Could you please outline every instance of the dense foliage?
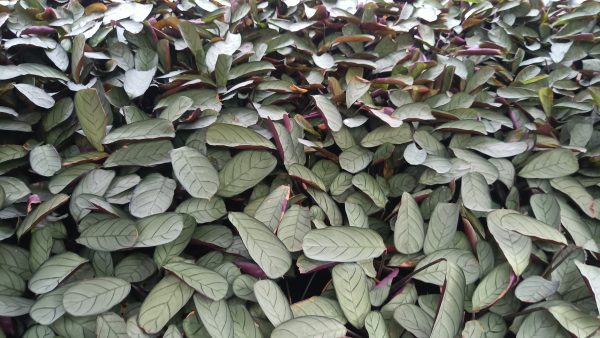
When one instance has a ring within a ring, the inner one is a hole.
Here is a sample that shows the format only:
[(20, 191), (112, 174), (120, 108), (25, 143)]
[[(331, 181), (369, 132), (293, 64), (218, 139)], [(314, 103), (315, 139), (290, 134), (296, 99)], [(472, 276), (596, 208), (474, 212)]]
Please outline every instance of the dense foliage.
[(276, 337), (524, 337), (599, 336), (600, 256), (600, 87), (599, 2), (520, 0), (313, 1), (199, 0), (94, 3), (74, 0), (8, 0), (0, 2), (1, 53), (0, 57), (0, 337)]

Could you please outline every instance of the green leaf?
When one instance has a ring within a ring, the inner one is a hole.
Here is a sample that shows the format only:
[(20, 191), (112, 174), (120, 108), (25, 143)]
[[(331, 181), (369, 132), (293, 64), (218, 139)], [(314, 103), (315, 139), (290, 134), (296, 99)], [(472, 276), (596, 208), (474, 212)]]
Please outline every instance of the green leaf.
[(518, 284), (515, 290), (515, 296), (520, 300), (524, 302), (533, 303), (539, 302), (554, 294), (557, 290), (559, 286), (559, 281), (550, 281), (540, 276), (531, 276), (526, 278)]
[(234, 337), (239, 338), (262, 338), (263, 334), (261, 333), (260, 328), (246, 307), (242, 304), (230, 302), (228, 304), (232, 317), (234, 325)]
[(150, 85), (156, 71), (156, 67), (148, 70), (144, 70), (130, 69), (125, 72), (124, 81), (124, 86), (123, 87), (129, 98), (133, 99), (140, 96), (144, 94)]
[(551, 116), (552, 115), (552, 111), (553, 101), (554, 97), (552, 89), (548, 87), (543, 87), (538, 90), (538, 96), (543, 109), (547, 116)]
[(431, 337), (444, 337), (451, 338), (456, 336), (460, 330), (464, 314), (464, 310), (465, 288), (466, 284), (464, 275), (460, 268), (453, 263), (449, 261), (446, 264), (446, 270), (441, 301), (436, 315), (431, 333)]
[(137, 318), (138, 325), (148, 334), (155, 334), (161, 331), (171, 318), (187, 303), (194, 293), (193, 289), (173, 275), (168, 275), (156, 284), (144, 300), (140, 308)]
[(42, 146), (38, 146), (31, 150), (30, 155), (30, 164), (33, 171), (40, 175), (48, 177), (52, 177), (55, 173), (61, 169), (61, 160), (60, 156), (56, 150), (52, 145), (44, 145)]
[(120, 261), (115, 268), (114, 276), (118, 278), (133, 283), (135, 283), (143, 281), (150, 277), (156, 270), (156, 266), (151, 258), (144, 254), (140, 253), (135, 253), (130, 255), (129, 255)]
[(560, 225), (561, 219), (561, 210), (556, 198), (550, 194), (533, 194), (530, 199), (530, 205), (534, 214), (536, 219), (557, 229)]
[(314, 296), (293, 304), (292, 303), (291, 308), (294, 318), (309, 316), (319, 316), (331, 318), (345, 324), (347, 321), (338, 302), (336, 300), (321, 296)]
[(505, 229), (516, 232), (522, 235), (536, 238), (558, 243), (567, 244), (566, 238), (558, 230), (547, 225), (533, 218), (517, 214), (510, 213), (503, 216), (500, 221), (500, 226)]
[(379, 146), (385, 143), (400, 144), (408, 143), (413, 141), (411, 128), (406, 125), (402, 125), (401, 127), (395, 128), (388, 126), (382, 126), (377, 128), (373, 130), (363, 137), (360, 143), (363, 147), (369, 148)]
[(339, 158), (341, 168), (351, 173), (357, 173), (365, 169), (372, 160), (373, 158), (373, 153), (361, 147), (361, 146), (356, 145), (344, 150), (340, 155)]
[(232, 62), (233, 59), (231, 55), (223, 54), (219, 54), (215, 66), (215, 77), (217, 85), (224, 88), (227, 84), (228, 78), (228, 74), (231, 68)]
[(216, 301), (224, 298), (229, 287), (226, 279), (219, 274), (211, 270), (190, 263), (180, 262), (172, 262), (165, 265), (163, 268), (170, 271), (195, 290), (209, 298)]
[(273, 190), (261, 203), (256, 210), (254, 217), (263, 223), (273, 232), (277, 229), (284, 214), (291, 190), (289, 185), (282, 185)]
[(402, 120), (433, 120), (436, 118), (431, 114), (431, 110), (430, 106), (424, 103), (411, 103), (400, 106), (392, 114)]
[(64, 293), (73, 285), (67, 284), (42, 295), (38, 298), (32, 306), (29, 312), (30, 317), (38, 323), (44, 325), (50, 325), (66, 313), (62, 302)]
[(474, 211), (490, 211), (492, 208), (492, 200), (490, 195), (489, 188), (484, 176), (479, 173), (471, 172), (463, 176), (461, 180), (461, 195), (463, 204), (465, 207)]
[(186, 112), (190, 110), (194, 102), (193, 100), (188, 97), (184, 96), (180, 96), (170, 105), (165, 108), (161, 113), (159, 117), (169, 121), (174, 122), (180, 119)]
[(27, 216), (19, 226), (16, 233), (18, 237), (21, 237), (33, 227), (44, 220), (47, 216), (65, 203), (69, 200), (69, 195), (63, 194), (58, 194), (49, 199), (50, 200), (45, 201), (37, 207), (29, 214)]
[(254, 285), (254, 293), (258, 303), (269, 321), (275, 326), (277, 326), (283, 322), (290, 320), (294, 317), (289, 303), (283, 292), (276, 283), (270, 280), (259, 280)]
[(219, 187), (218, 182), (218, 174), (211, 163), (208, 158), (198, 151), (189, 147), (182, 147), (171, 151), (170, 155), (175, 175), (178, 180), (191, 195), (196, 198), (210, 199), (217, 191)]
[(163, 266), (173, 258), (181, 254), (185, 249), (192, 238), (196, 225), (194, 218), (188, 215), (183, 215), (183, 227), (182, 231), (178, 237), (173, 241), (156, 247), (154, 253), (154, 260), (158, 266)]
[(88, 140), (98, 151), (102, 151), (103, 149), (102, 141), (106, 134), (106, 128), (108, 121), (108, 112), (105, 111), (100, 99), (100, 97), (96, 89), (91, 88), (78, 91), (75, 95), (74, 104), (77, 117), (85, 135)]
[(499, 209), (488, 214), (487, 221), (488, 229), (496, 241), (511, 267), (517, 276), (521, 275), (525, 270), (529, 264), (531, 252), (532, 252), (532, 240), (528, 237), (514, 231), (504, 228), (501, 220), (503, 216), (510, 214), (518, 214), (516, 211), (504, 209)]
[(113, 130), (104, 138), (103, 143), (108, 144), (125, 141), (149, 140), (163, 138), (171, 138), (175, 137), (175, 131), (171, 122), (161, 119), (150, 119), (131, 123)]
[(351, 108), (352, 104), (362, 97), (363, 95), (367, 93), (371, 85), (369, 81), (362, 78), (358, 76), (355, 76), (350, 79), (346, 91), (346, 107)]
[(103, 220), (85, 229), (76, 240), (76, 242), (94, 250), (105, 251), (114, 251), (133, 247), (138, 239), (139, 235), (135, 222), (127, 219), (119, 218)]
[(508, 291), (515, 279), (515, 277), (511, 272), (510, 266), (507, 264), (502, 264), (493, 269), (489, 274), (485, 276), (477, 286), (472, 296), (472, 306), (474, 312), (478, 312), (492, 305), (501, 299)]
[(157, 141), (151, 141), (147, 142), (130, 144), (114, 151), (106, 160), (103, 165), (106, 168), (121, 166), (137, 166), (150, 167), (170, 162), (169, 153), (173, 148), (173, 147), (170, 141), (162, 140)]
[(573, 174), (579, 170), (579, 166), (576, 156), (571, 151), (564, 149), (555, 149), (551, 150), (545, 151), (531, 158), (519, 172), (518, 175), (525, 178), (533, 178), (548, 179), (561, 177)]
[(248, 189), (253, 187), (261, 181), (273, 171), (277, 163), (276, 158), (268, 152), (260, 151), (243, 151), (235, 156), (229, 161), (225, 165), (219, 173), (219, 179), (220, 185), (217, 194), (223, 197), (231, 197), (241, 193)]
[(288, 271), (291, 266), (291, 256), (282, 242), (261, 222), (243, 213), (237, 212), (230, 212), (228, 216), (229, 220), (237, 230), (243, 242), (252, 258), (266, 274), (270, 278), (277, 278), (281, 277)]
[(302, 251), (302, 244), (304, 236), (311, 230), (310, 215), (309, 208), (296, 205), (292, 205), (284, 214), (277, 230), (277, 236), (290, 252)]
[(77, 255), (71, 252), (65, 252), (52, 257), (42, 264), (42, 265), (32, 276), (28, 283), (29, 290), (37, 294), (42, 294), (54, 290), (66, 277), (77, 269), (88, 260)]
[(48, 183), (48, 188), (50, 192), (54, 194), (58, 194), (85, 174), (94, 169), (97, 168), (97, 165), (93, 163), (85, 163), (77, 165), (70, 167), (66, 167), (61, 170), (52, 177)]
[(327, 216), (331, 225), (341, 225), (343, 222), (341, 211), (335, 202), (330, 195), (322, 191), (316, 189), (308, 188), (307, 187), (307, 191), (317, 204), (323, 210)]
[(419, 207), (413, 197), (408, 193), (404, 192), (401, 199), (400, 206), (394, 228), (394, 245), (399, 252), (405, 254), (410, 254), (419, 252), (423, 247), (425, 236), (424, 222)]
[(139, 231), (139, 236), (135, 245), (135, 247), (152, 247), (168, 243), (176, 239), (182, 231), (184, 225), (182, 215), (175, 213), (163, 213), (143, 218), (137, 221), (136, 225)]
[(365, 193), (373, 201), (375, 205), (383, 209), (387, 203), (387, 198), (383, 190), (377, 181), (370, 175), (364, 172), (361, 172), (353, 177), (352, 184), (358, 189)]
[(288, 338), (292, 337), (297, 338), (307, 338), (330, 337), (340, 337), (345, 335), (347, 331), (343, 324), (334, 319), (320, 316), (304, 316), (287, 321), (281, 324), (274, 329), (271, 334), (271, 338)]
[(314, 229), (309, 231), (304, 237), (302, 246), (304, 254), (309, 258), (322, 261), (349, 262), (355, 262), (370, 259), (380, 256), (385, 250), (385, 246), (381, 237), (378, 233), (370, 229), (351, 227), (330, 227), (322, 229)]
[(0, 176), (0, 187), (4, 192), (5, 197), (4, 204), (6, 205), (10, 205), (23, 198), (30, 194), (31, 192), (28, 186), (22, 181), (16, 178), (7, 176)]
[(367, 278), (363, 269), (358, 264), (350, 263), (343, 263), (335, 266), (332, 270), (332, 280), (337, 299), (345, 316), (353, 326), (360, 329), (364, 327), (365, 319), (371, 308), (369, 297), (369, 290), (367, 284)]
[(130, 214), (136, 217), (145, 217), (166, 212), (172, 202), (176, 186), (176, 182), (172, 179), (164, 177), (157, 173), (152, 173), (144, 178), (134, 189), (129, 206)]
[(457, 204), (451, 203), (438, 203), (435, 207), (432, 213), (425, 237), (423, 248), (424, 254), (431, 254), (438, 250), (449, 248), (452, 244), (457, 230), (459, 215), (459, 208)]
[[(586, 283), (594, 294), (597, 308), (600, 308), (600, 268), (593, 266), (584, 264), (584, 263), (576, 261), (575, 264), (586, 281)], [(551, 282), (544, 280), (549, 283), (545, 283), (543, 290), (549, 290), (548, 292), (542, 293), (545, 295), (549, 293), (550, 295), (554, 293), (549, 291), (551, 290), (556, 291), (558, 288), (558, 282)], [(541, 284), (539, 289), (542, 289)]]
[(219, 196), (215, 196), (209, 200), (203, 199), (189, 198), (178, 205), (176, 212), (187, 214), (191, 216), (199, 223), (206, 223), (214, 221), (226, 215), (227, 211), (224, 201)]
[(218, 146), (223, 146), (247, 149), (276, 149), (274, 144), (257, 132), (251, 129), (236, 125), (230, 124), (217, 123), (208, 127), (206, 137), (206, 142), (211, 145)]
[(98, 316), (97, 319), (96, 330), (96, 334), (98, 338), (127, 338), (129, 337), (125, 320), (115, 313), (113, 312), (108, 312)]
[(288, 173), (291, 177), (296, 178), (300, 180), (308, 185), (312, 187), (317, 188), (325, 192), (327, 189), (322, 179), (309, 169), (299, 164), (293, 164), (290, 165), (287, 169), (288, 169)]
[(199, 316), (201, 320), (211, 337), (220, 338), (234, 338), (234, 327), (232, 315), (227, 303), (224, 299), (217, 301), (211, 300), (199, 294), (195, 294), (193, 298)]
[(370, 337), (379, 338), (390, 338), (390, 337), (385, 320), (383, 316), (380, 312), (375, 311), (371, 311), (367, 316), (365, 320), (365, 328)]
[(13, 296), (0, 295), (0, 316), (9, 317), (16, 317), (24, 315), (28, 313), (34, 301), (30, 299), (21, 297)]
[(365, 211), (360, 204), (349, 201), (345, 202), (345, 209), (348, 220), (349, 226), (356, 227), (365, 228), (369, 227), (368, 221), (368, 217)]
[(30, 101), (37, 106), (48, 109), (52, 108), (55, 104), (55, 100), (47, 93), (43, 90), (35, 86), (23, 83), (16, 83), (12, 85)]
[(312, 95), (312, 100), (313, 99), (318, 110), (322, 113), (323, 117), (327, 124), (328, 128), (332, 131), (336, 132), (340, 130), (343, 124), (341, 115), (337, 107), (332, 103), (330, 99), (322, 95)]
[[(480, 271), (480, 267), (478, 262), (474, 255), (469, 251), (458, 249), (444, 249), (442, 250), (438, 250), (422, 259), (415, 267), (416, 270), (424, 269), (417, 273), (414, 278), (421, 281), (438, 285), (443, 285), (448, 262), (452, 263), (454, 267), (460, 268), (467, 284), (470, 284), (476, 281), (479, 277)], [(439, 262), (434, 264), (437, 260)], [(428, 266), (427, 269), (423, 267)]]
[(589, 337), (597, 333), (600, 328), (600, 319), (594, 316), (581, 311), (571, 304), (567, 303), (562, 304), (549, 307), (548, 310), (557, 321), (566, 329), (577, 337), (580, 338), (585, 337)]
[(402, 304), (395, 309), (394, 314), (394, 319), (408, 331), (418, 338), (425, 338), (430, 337), (434, 322), (432, 317), (425, 311), (419, 307), (413, 304)]
[(70, 288), (64, 293), (63, 300), (63, 305), (67, 313), (76, 316), (83, 316), (100, 314), (109, 310), (114, 306), (121, 302), (130, 292), (131, 286), (128, 282), (117, 278), (109, 277), (102, 277), (79, 282)]
[(228, 75), (228, 80), (233, 80), (243, 76), (246, 76), (259, 73), (265, 73), (275, 69), (275, 68), (270, 62), (262, 61), (257, 61), (255, 62), (246, 62), (239, 65), (231, 68)]
[(588, 216), (592, 218), (596, 217), (597, 211), (596, 202), (593, 196), (576, 180), (572, 177), (561, 177), (549, 180), (552, 187), (565, 194), (576, 203), (583, 212)]

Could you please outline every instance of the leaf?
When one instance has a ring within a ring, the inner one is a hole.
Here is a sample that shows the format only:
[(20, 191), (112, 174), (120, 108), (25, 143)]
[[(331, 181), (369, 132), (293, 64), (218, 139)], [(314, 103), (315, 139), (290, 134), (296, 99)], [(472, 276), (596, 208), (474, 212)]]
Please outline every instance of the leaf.
[(214, 301), (206, 298), (200, 295), (196, 294), (193, 298), (199, 316), (211, 337), (220, 338), (234, 338), (234, 327), (232, 315), (228, 305), (225, 300)]
[(216, 272), (204, 268), (190, 263), (180, 262), (172, 262), (165, 265), (164, 269), (169, 270), (191, 287), (193, 288), (198, 292), (211, 299), (216, 301), (224, 298), (229, 287), (226, 279)]
[(125, 141), (146, 140), (150, 140), (162, 138), (171, 138), (175, 137), (175, 133), (173, 125), (168, 121), (161, 119), (150, 119), (131, 123), (113, 130), (104, 138), (103, 143), (108, 144)]
[(287, 169), (290, 176), (298, 179), (310, 186), (321, 190), (326, 192), (327, 189), (322, 179), (309, 169), (301, 165), (297, 164), (291, 164)]
[(530, 159), (518, 173), (519, 176), (526, 178), (535, 178), (546, 179), (562, 177), (573, 174), (579, 170), (578, 162), (576, 156), (571, 151), (564, 149), (554, 149), (552, 150), (545, 151)]
[(277, 236), (290, 252), (302, 251), (302, 244), (304, 236), (311, 230), (310, 217), (310, 213), (308, 208), (297, 205), (292, 205), (284, 214), (279, 225), (277, 232)]
[(252, 259), (256, 262), (269, 278), (277, 278), (281, 277), (288, 271), (291, 266), (291, 256), (281, 241), (263, 224), (257, 220), (243, 213), (237, 212), (230, 212), (228, 216), (229, 220), (237, 230)]
[(518, 284), (515, 290), (515, 294), (518, 299), (524, 302), (533, 303), (541, 301), (554, 294), (557, 290), (559, 286), (559, 281), (550, 281), (540, 276), (531, 276), (526, 278)]
[(132, 99), (136, 98), (144, 94), (150, 85), (157, 69), (153, 68), (148, 70), (144, 70), (130, 69), (125, 72), (124, 81), (124, 85), (123, 87), (129, 98)]
[(432, 317), (419, 307), (412, 304), (402, 304), (395, 309), (394, 314), (394, 319), (408, 331), (418, 338), (423, 338), (430, 337), (434, 322)]
[(248, 149), (275, 149), (275, 145), (259, 133), (251, 129), (236, 125), (230, 124), (216, 123), (208, 127), (206, 137), (206, 142), (211, 145)]
[(329, 227), (322, 229), (314, 229), (309, 231), (304, 237), (302, 246), (304, 254), (309, 258), (322, 261), (349, 262), (355, 262), (374, 258), (379, 256), (386, 250), (381, 236), (376, 232), (370, 229), (351, 227)]
[(363, 147), (369, 148), (379, 146), (385, 143), (398, 144), (402, 144), (412, 142), (412, 133), (411, 129), (407, 126), (404, 125), (397, 128), (395, 128), (388, 126), (382, 126), (373, 130), (363, 137), (360, 143)]
[(343, 124), (342, 121), (342, 117), (337, 107), (332, 103), (330, 99), (322, 95), (312, 95), (312, 99), (313, 99), (318, 110), (322, 113), (323, 117), (327, 124), (328, 128), (332, 131), (336, 132), (340, 130)]
[(567, 244), (566, 238), (557, 230), (533, 218), (517, 214), (510, 213), (503, 216), (500, 221), (500, 226), (507, 230), (513, 231), (525, 236), (528, 236), (558, 243)]
[(101, 102), (100, 97), (96, 89), (86, 89), (78, 91), (75, 95), (74, 102), (75, 110), (77, 117), (85, 135), (89, 142), (99, 151), (103, 151), (102, 141), (106, 133), (106, 128), (108, 121), (108, 112), (105, 111)]
[(42, 264), (38, 269), (31, 277), (28, 282), (28, 289), (37, 294), (42, 294), (54, 290), (67, 276), (73, 272), (88, 260), (77, 255), (71, 252), (66, 252), (52, 257)]
[(176, 186), (176, 182), (157, 173), (152, 173), (144, 178), (140, 183), (135, 186), (129, 206), (130, 214), (136, 217), (145, 217), (166, 212), (172, 202)]
[(37, 299), (30, 309), (29, 314), (33, 320), (42, 325), (50, 325), (66, 313), (62, 302), (63, 296), (66, 291), (71, 285), (67, 284), (42, 295)]
[(77, 180), (90, 171), (97, 168), (97, 165), (93, 163), (85, 163), (73, 166), (64, 168), (58, 172), (52, 177), (48, 183), (48, 188), (52, 194), (57, 194), (63, 191), (67, 187), (72, 184)]
[[(367, 93), (371, 85), (369, 81), (362, 78), (358, 76), (353, 76), (348, 83), (348, 86), (346, 90), (346, 107), (350, 108), (353, 104), (365, 94)], [(313, 60), (316, 58), (313, 56)], [(326, 68), (331, 68), (329, 67), (323, 67)], [(327, 53), (323, 55), (328, 55)]]
[(341, 225), (343, 221), (341, 212), (332, 197), (326, 193), (319, 190), (308, 188), (307, 187), (307, 191), (317, 204), (323, 210), (327, 216), (331, 225)]
[(383, 316), (380, 312), (375, 311), (371, 311), (367, 316), (365, 320), (365, 328), (370, 337), (385, 338), (390, 338), (389, 334), (385, 320)]
[(156, 270), (156, 266), (151, 258), (141, 253), (136, 253), (129, 255), (123, 259), (116, 265), (114, 275), (116, 277), (131, 283), (135, 283), (143, 281), (150, 277)]
[(578, 338), (591, 336), (598, 332), (600, 328), (600, 320), (596, 317), (583, 312), (577, 309), (574, 305), (566, 303), (552, 306), (547, 309), (557, 321), (566, 329)]
[(231, 68), (228, 75), (228, 80), (233, 80), (244, 76), (248, 76), (253, 74), (264, 73), (268, 72), (276, 68), (269, 62), (263, 61), (256, 61), (254, 62), (247, 62), (236, 66)]
[(319, 316), (331, 318), (345, 324), (347, 321), (338, 302), (337, 301), (326, 297), (318, 296), (313, 296), (302, 301), (291, 304), (291, 309), (294, 316), (296, 318), (308, 316)]
[(366, 213), (362, 207), (359, 204), (349, 201), (345, 203), (345, 209), (348, 220), (349, 226), (356, 227), (365, 228), (369, 227), (368, 221), (368, 217)]
[[(584, 264), (584, 263), (576, 261), (575, 264), (586, 281), (586, 283), (594, 294), (597, 308), (600, 308), (600, 268), (593, 266)], [(544, 285), (539, 285), (537, 290), (541, 289), (544, 291), (548, 290), (547, 292), (543, 292), (544, 295), (552, 295), (558, 288), (558, 284), (556, 281), (552, 282), (544, 280), (545, 281)], [(522, 282), (519, 286), (524, 283)], [(524, 293), (527, 294), (532, 294), (530, 293)], [(532, 278), (536, 276), (530, 277)]]
[(44, 145), (42, 146), (38, 146), (31, 150), (30, 155), (30, 164), (33, 171), (40, 175), (48, 177), (52, 177), (55, 173), (61, 169), (61, 161), (60, 156), (56, 150), (52, 145)]
[(549, 180), (552, 187), (565, 194), (574, 201), (585, 214), (592, 218), (596, 217), (596, 202), (593, 196), (577, 181), (571, 177), (563, 177), (559, 178), (556, 178)]
[(400, 206), (394, 228), (394, 245), (400, 253), (410, 254), (419, 252), (423, 247), (425, 236), (424, 222), (419, 208), (413, 197), (408, 193), (404, 192), (401, 199)]
[(460, 268), (451, 262), (446, 262), (446, 274), (443, 286), (442, 298), (436, 315), (431, 333), (431, 337), (442, 337), (453, 338), (460, 330), (461, 324), (464, 312), (465, 285), (465, 277)]
[(0, 176), (0, 187), (4, 191), (5, 197), (4, 205), (10, 205), (23, 198), (30, 194), (31, 192), (28, 186), (22, 181), (16, 178), (7, 176)]
[(120, 302), (129, 294), (131, 287), (129, 283), (118, 278), (106, 277), (101, 277), (79, 282), (67, 290), (63, 297), (63, 304), (67, 313), (76, 316), (96, 315), (107, 311)]
[(190, 287), (173, 275), (169, 275), (165, 277), (154, 286), (143, 302), (140, 308), (137, 317), (137, 321), (140, 327), (148, 334), (154, 334), (160, 332), (171, 318), (187, 303), (194, 293), (194, 289)]
[(175, 101), (175, 102), (165, 108), (161, 113), (159, 117), (169, 121), (174, 122), (180, 119), (186, 112), (190, 110), (194, 103), (194, 101), (188, 97), (184, 96), (179, 96)]
[(338, 321), (334, 319), (320, 316), (304, 316), (287, 321), (281, 324), (274, 329), (271, 334), (271, 338), (287, 338), (292, 337), (299, 338), (340, 337), (345, 335), (347, 331), (345, 327)]
[(341, 168), (351, 173), (357, 173), (365, 169), (372, 160), (373, 158), (373, 153), (357, 145), (355, 145), (345, 150), (340, 154), (339, 159)]
[(405, 120), (434, 120), (435, 118), (431, 113), (431, 109), (428, 104), (422, 103), (409, 103), (399, 107), (393, 112), (393, 116), (397, 117), (404, 121)]
[(277, 326), (281, 323), (292, 319), (293, 317), (289, 302), (287, 300), (283, 292), (276, 283), (270, 280), (259, 280), (254, 285), (254, 293), (258, 303), (268, 319), (273, 326)]
[(97, 317), (96, 334), (98, 338), (127, 338), (129, 337), (125, 320), (118, 315), (113, 312), (109, 312), (102, 314)]
[(484, 177), (480, 173), (473, 172), (463, 175), (461, 182), (461, 195), (464, 207), (476, 211), (490, 211), (492, 208), (492, 202), (488, 186)]
[(105, 161), (103, 165), (106, 168), (121, 166), (137, 166), (150, 167), (170, 162), (169, 152), (174, 149), (170, 141), (162, 140), (157, 141), (152, 141), (127, 145), (113, 152)]
[(254, 217), (265, 225), (274, 232), (278, 227), (286, 209), (290, 193), (290, 186), (286, 185), (282, 185), (273, 190), (261, 203), (256, 210)]
[(135, 247), (152, 247), (168, 243), (176, 239), (182, 231), (184, 225), (182, 216), (178, 214), (170, 212), (145, 217), (137, 221), (136, 225), (139, 231), (139, 236), (135, 245)]
[(27, 216), (19, 226), (16, 231), (17, 237), (21, 237), (33, 227), (44, 220), (47, 216), (65, 203), (69, 200), (69, 196), (65, 194), (58, 194), (49, 199), (50, 200), (45, 201), (37, 207), (30, 213)]
[(199, 223), (206, 223), (214, 221), (226, 215), (227, 211), (223, 199), (216, 196), (209, 200), (192, 198), (186, 200), (179, 204), (175, 211), (177, 212), (187, 214), (191, 216)]
[(348, 263), (343, 263), (335, 266), (332, 270), (332, 280), (337, 299), (345, 316), (352, 325), (357, 328), (363, 328), (365, 323), (365, 319), (371, 308), (369, 297), (369, 292), (367, 284), (367, 278), (363, 270), (358, 264)]
[(352, 184), (358, 189), (365, 193), (373, 201), (375, 205), (383, 209), (387, 203), (387, 199), (382, 189), (379, 185), (377, 181), (370, 175), (366, 173), (362, 172), (353, 177)]
[(438, 250), (445, 249), (451, 247), (457, 229), (459, 214), (459, 206), (453, 203), (438, 203), (433, 210), (424, 240), (423, 251), (426, 254), (431, 254)]
[(43, 90), (37, 87), (28, 84), (20, 83), (14, 83), (14, 87), (29, 100), (37, 106), (48, 109), (52, 108), (55, 104), (55, 100), (48, 94)]
[(472, 298), (472, 306), (474, 312), (478, 312), (492, 305), (502, 298), (508, 291), (508, 290), (512, 285), (516, 278), (512, 273), (508, 264), (502, 264), (493, 269), (488, 275), (486, 275), (475, 289)]
[(549, 194), (533, 194), (530, 199), (530, 204), (533, 212), (536, 218), (540, 221), (553, 227), (558, 228), (560, 224), (561, 220), (561, 210), (559, 205), (556, 199), (553, 195)]
[(135, 222), (127, 219), (117, 218), (103, 220), (89, 227), (81, 233), (81, 235), (76, 240), (76, 242), (94, 250), (105, 251), (114, 251), (134, 247), (139, 235)]
[[(474, 255), (469, 251), (451, 248), (452, 249), (444, 249), (436, 251), (422, 259), (415, 267), (416, 270), (421, 270), (413, 277), (416, 279), (428, 283), (439, 285), (443, 285), (448, 261), (456, 267), (460, 268), (467, 284), (470, 284), (476, 281), (479, 277), (480, 271), (480, 267), (478, 262)], [(434, 264), (437, 260), (439, 262)], [(427, 269), (423, 267), (428, 266)]]
[(231, 197), (243, 192), (249, 188), (253, 187), (265, 178), (275, 168), (277, 161), (275, 157), (267, 152), (259, 151), (243, 151), (232, 158), (223, 168), (219, 173), (219, 179), (220, 185), (217, 194), (223, 197)]
[(170, 152), (171, 160), (175, 175), (178, 180), (191, 195), (196, 198), (200, 198), (209, 199), (218, 191), (219, 187), (218, 181), (219, 177), (217, 172), (207, 157), (195, 149), (188, 147), (181, 147)]
[(158, 266), (163, 266), (173, 258), (179, 255), (184, 251), (191, 239), (193, 234), (196, 227), (196, 222), (193, 217), (184, 214), (183, 219), (183, 227), (182, 231), (178, 237), (173, 241), (156, 247), (154, 253), (154, 260)]
[(532, 252), (532, 242), (530, 238), (519, 233), (508, 229), (503, 226), (501, 221), (504, 216), (510, 214), (519, 214), (515, 211), (503, 209), (499, 209), (488, 214), (487, 219), (488, 228), (491, 234), (493, 235), (501, 250), (517, 276), (521, 275), (525, 270), (529, 264), (531, 252)]
[(16, 317), (24, 315), (28, 313), (30, 309), (33, 304), (33, 300), (21, 297), (14, 296), (0, 295), (0, 316), (9, 317)]

